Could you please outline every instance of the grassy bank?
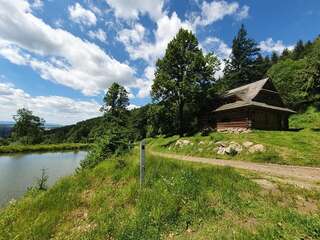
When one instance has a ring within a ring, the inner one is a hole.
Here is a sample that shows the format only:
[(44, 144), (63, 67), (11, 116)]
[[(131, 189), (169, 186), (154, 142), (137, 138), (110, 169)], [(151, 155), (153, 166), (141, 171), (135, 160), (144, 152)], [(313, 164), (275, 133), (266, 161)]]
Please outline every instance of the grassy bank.
[[(320, 136), (319, 132), (309, 129), (308, 129), (297, 132), (279, 131), (254, 131), (250, 133), (241, 134), (223, 133), (213, 133), (208, 136), (200, 136), (199, 134), (191, 137), (182, 138), (189, 141), (189, 144), (177, 146), (178, 136), (175, 136), (167, 138), (160, 137), (155, 139), (150, 139), (149, 142), (153, 149), (161, 152), (176, 153), (186, 155), (226, 159), (242, 160), (246, 161), (274, 163), (294, 165), (316, 166), (320, 166)], [(221, 155), (217, 153), (217, 143), (222, 142), (232, 142), (232, 141), (241, 145), (248, 141), (252, 142), (254, 144), (262, 144), (265, 148), (265, 152), (257, 153), (251, 153), (243, 147), (243, 151), (241, 153), (234, 155)]]
[(233, 169), (216, 167), (156, 158), (148, 155), (145, 187), (139, 190), (137, 154), (132, 154), (123, 158), (105, 161), (92, 170), (87, 170), (63, 179), (46, 192), (31, 191), (22, 199), (11, 204), (0, 212), (0, 240), (17, 239), (37, 239), (41, 240), (52, 239), (144, 239), (148, 240), (153, 239), (320, 239), (319, 193), (311, 192), (307, 190), (301, 191), (288, 186), (279, 186), (275, 183), (271, 189), (263, 189), (248, 176), (241, 175)]
[(271, 188), (264, 189), (254, 182), (252, 177), (241, 175), (231, 168), (221, 168), (152, 157), (148, 156), (145, 189), (139, 189), (137, 155), (133, 154), (121, 159), (112, 159), (102, 163), (92, 170), (87, 170), (63, 179), (46, 192), (30, 191), (23, 199), (11, 204), (0, 212), (0, 240), (19, 239), (127, 239), (308, 239), (320, 239), (320, 225), (319, 208), (320, 194), (306, 190), (302, 191), (289, 186), (278, 186), (274, 182)]
[(16, 145), (0, 146), (0, 154), (18, 153), (27, 152), (38, 152), (57, 151), (78, 150), (88, 149), (90, 146), (90, 144), (72, 143), (66, 143), (64, 144), (52, 144), (26, 145)]

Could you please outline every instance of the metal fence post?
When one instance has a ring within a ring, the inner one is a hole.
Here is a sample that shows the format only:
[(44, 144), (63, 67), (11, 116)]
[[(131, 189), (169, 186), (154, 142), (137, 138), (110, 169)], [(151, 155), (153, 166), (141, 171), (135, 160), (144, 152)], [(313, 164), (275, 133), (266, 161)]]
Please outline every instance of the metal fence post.
[(144, 140), (142, 140), (140, 144), (140, 187), (142, 187), (144, 182), (145, 168), (145, 149), (146, 141)]

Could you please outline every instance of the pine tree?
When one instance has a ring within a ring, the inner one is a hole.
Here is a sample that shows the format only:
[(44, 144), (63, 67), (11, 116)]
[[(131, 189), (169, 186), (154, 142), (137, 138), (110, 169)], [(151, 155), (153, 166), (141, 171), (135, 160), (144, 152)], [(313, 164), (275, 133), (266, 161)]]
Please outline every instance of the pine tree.
[(279, 57), (277, 53), (274, 51), (273, 50), (271, 57), (271, 61), (272, 65), (277, 63), (279, 61)]
[(232, 52), (230, 60), (226, 62), (226, 67), (224, 71), (225, 79), (227, 80), (229, 87), (235, 87), (246, 84), (250, 83), (257, 80), (258, 76), (257, 75), (257, 67), (255, 61), (257, 57), (260, 50), (257, 46), (257, 43), (253, 39), (249, 39), (247, 35), (248, 35), (244, 25), (242, 25), (236, 37), (234, 38), (232, 46)]
[(304, 44), (302, 40), (299, 40), (296, 45), (293, 51), (292, 55), (292, 59), (294, 60), (298, 60), (304, 57), (304, 52), (305, 48)]

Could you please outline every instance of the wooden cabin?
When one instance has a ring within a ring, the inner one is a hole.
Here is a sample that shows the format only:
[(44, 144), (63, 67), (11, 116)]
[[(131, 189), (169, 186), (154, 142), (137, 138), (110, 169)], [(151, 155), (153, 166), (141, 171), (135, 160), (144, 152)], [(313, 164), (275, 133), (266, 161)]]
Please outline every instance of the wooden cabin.
[(289, 109), (285, 106), (279, 93), (270, 79), (267, 78), (262, 80), (246, 85), (230, 90), (223, 96), (223, 100), (224, 104), (216, 109), (214, 112), (217, 130), (220, 131), (231, 129), (251, 129), (274, 130), (288, 130), (288, 119), (291, 114), (295, 113), (294, 111)]

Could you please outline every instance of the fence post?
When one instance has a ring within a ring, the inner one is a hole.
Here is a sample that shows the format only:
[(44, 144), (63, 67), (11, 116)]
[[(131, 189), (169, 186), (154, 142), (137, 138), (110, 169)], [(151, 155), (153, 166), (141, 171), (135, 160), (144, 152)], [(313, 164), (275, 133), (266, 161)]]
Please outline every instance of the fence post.
[(145, 168), (145, 149), (146, 141), (144, 140), (142, 140), (140, 144), (140, 187), (142, 187), (144, 182)]

